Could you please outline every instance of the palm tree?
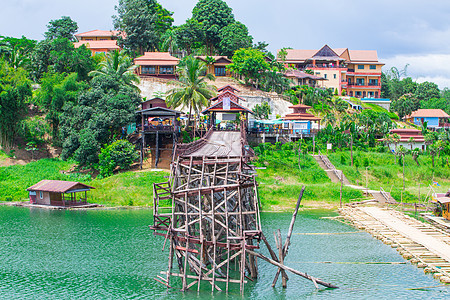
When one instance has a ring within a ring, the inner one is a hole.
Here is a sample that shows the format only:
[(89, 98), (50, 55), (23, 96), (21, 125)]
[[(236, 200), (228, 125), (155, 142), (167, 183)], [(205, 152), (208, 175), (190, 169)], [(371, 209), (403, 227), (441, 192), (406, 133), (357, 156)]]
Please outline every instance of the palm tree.
[(415, 139), (412, 137), (411, 136), (408, 140), (408, 144), (409, 144), (411, 148), (411, 152), (413, 150), (413, 146), (415, 142)]
[(170, 53), (172, 56), (178, 49), (178, 44), (177, 37), (174, 29), (167, 29), (165, 33), (161, 36), (162, 40), (160, 47), (161, 51), (166, 51)]
[(420, 165), (418, 161), (418, 158), (420, 154), (420, 150), (416, 148), (417, 149), (412, 150), (412, 152), (411, 152), (413, 160), (416, 162), (417, 166), (421, 166)]
[(392, 142), (394, 143), (395, 147), (395, 164), (397, 161), (396, 162), (397, 155), (397, 146), (400, 141), (400, 136), (398, 134), (394, 133), (392, 136)]
[(136, 90), (139, 91), (138, 87), (134, 84), (138, 84), (140, 81), (138, 75), (133, 71), (138, 67), (135, 65), (133, 65), (131, 58), (122, 51), (114, 51), (112, 52), (108, 52), (104, 60), (100, 62), (97, 69), (88, 73), (88, 75), (93, 77), (100, 76), (104, 76), (113, 77), (124, 84), (131, 87)]
[(203, 62), (190, 55), (190, 56), (185, 57), (177, 68), (177, 73), (179, 76), (179, 81), (170, 82), (179, 86), (168, 91), (166, 99), (168, 106), (173, 108), (182, 107), (189, 107), (189, 114), (187, 128), (190, 124), (192, 111), (199, 115), (201, 108), (202, 108), (208, 105), (209, 100), (216, 95), (216, 87), (207, 83), (206, 79), (214, 81), (215, 77), (211, 74), (201, 75), (206, 73), (207, 65)]

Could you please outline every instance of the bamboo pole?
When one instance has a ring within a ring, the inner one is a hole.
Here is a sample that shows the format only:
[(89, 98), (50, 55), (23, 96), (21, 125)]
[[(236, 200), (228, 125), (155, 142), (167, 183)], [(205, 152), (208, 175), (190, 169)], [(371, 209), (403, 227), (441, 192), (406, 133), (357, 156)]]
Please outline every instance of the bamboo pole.
[[(283, 257), (285, 257), (286, 256), (288, 252), (288, 248), (290, 244), (290, 238), (291, 238), (294, 225), (299, 208), (303, 195), (305, 188), (305, 186), (303, 186), (300, 193), (291, 221), (288, 232), (287, 236), (283, 249)], [(282, 268), (279, 268), (275, 276), (272, 286), (274, 286), (275, 285), (277, 281)]]
[(330, 283), (325, 282), (318, 278), (316, 278), (305, 273), (296, 270), (273, 260), (261, 254), (248, 249), (246, 251), (251, 254), (260, 258), (280, 268), (307, 279), (329, 288), (338, 288), (338, 287)]

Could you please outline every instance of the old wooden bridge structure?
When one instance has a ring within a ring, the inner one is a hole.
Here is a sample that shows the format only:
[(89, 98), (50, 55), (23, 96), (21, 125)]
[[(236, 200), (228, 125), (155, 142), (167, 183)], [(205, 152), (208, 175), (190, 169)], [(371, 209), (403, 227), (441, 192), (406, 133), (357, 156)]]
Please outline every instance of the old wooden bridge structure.
[[(279, 267), (277, 275), (281, 272), (284, 286), (287, 279), (286, 270), (313, 281), (314, 285), (320, 284), (331, 288), (335, 286), (308, 275), (284, 266), (283, 257), (287, 254), (288, 240), (282, 250), (280, 241), (280, 260), (270, 248), (271, 259), (255, 251), (262, 239), (270, 247), (262, 232), (259, 205), (257, 184), (254, 174), (254, 169), (250, 164), (250, 158), (255, 155), (247, 142), (245, 126), (241, 126), (241, 131), (217, 131), (209, 130), (204, 137), (190, 144), (177, 144), (174, 153), (169, 180), (164, 183), (154, 184), (154, 223), (150, 228), (158, 235), (164, 237), (163, 249), (169, 246), (169, 256), (168, 269), (157, 276), (156, 280), (169, 288), (172, 287), (171, 277), (181, 278), (182, 291), (196, 287), (200, 291), (201, 281), (211, 285), (211, 289), (228, 292), (230, 284), (238, 284), (242, 293), (247, 280), (258, 277), (257, 256)], [(163, 207), (161, 203), (171, 201), (171, 208)], [(178, 272), (174, 268), (174, 261), (178, 267)]]

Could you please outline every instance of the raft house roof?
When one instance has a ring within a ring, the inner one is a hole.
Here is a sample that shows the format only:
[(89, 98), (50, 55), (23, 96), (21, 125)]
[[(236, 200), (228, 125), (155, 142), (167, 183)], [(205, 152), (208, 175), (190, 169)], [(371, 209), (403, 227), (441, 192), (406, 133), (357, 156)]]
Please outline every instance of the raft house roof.
[[(221, 100), (202, 111), (201, 113), (204, 114), (208, 112), (245, 112), (253, 114), (255, 113), (251, 110), (241, 105), (230, 99), (230, 109), (226, 109), (226, 111), (223, 107), (223, 99)], [(212, 99), (216, 99), (218, 97), (216, 97)]]
[(136, 111), (137, 115), (138, 114), (153, 116), (177, 116), (183, 113), (180, 111), (173, 110), (168, 108), (160, 107), (152, 107), (154, 108), (150, 108), (142, 110)]
[(31, 187), (27, 188), (27, 191), (39, 191), (57, 193), (71, 193), (83, 191), (88, 191), (95, 188), (91, 186), (78, 182), (65, 181), (55, 180), (42, 180)]

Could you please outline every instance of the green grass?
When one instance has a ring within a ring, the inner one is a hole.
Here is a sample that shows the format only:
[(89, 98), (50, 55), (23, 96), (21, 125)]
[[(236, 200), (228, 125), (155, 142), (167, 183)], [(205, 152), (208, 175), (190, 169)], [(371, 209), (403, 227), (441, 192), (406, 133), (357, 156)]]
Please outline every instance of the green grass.
[(169, 174), (165, 172), (123, 172), (107, 178), (91, 180), (90, 175), (85, 175), (76, 173), (64, 174), (61, 171), (70, 169), (74, 165), (74, 161), (64, 161), (57, 159), (43, 159), (38, 161), (29, 163), (25, 165), (17, 165), (6, 167), (0, 167), (0, 201), (24, 201), (28, 199), (28, 194), (26, 188), (44, 179), (55, 180), (79, 181), (97, 188), (89, 193), (89, 202), (94, 203), (98, 203), (107, 206), (148, 206), (152, 204), (153, 198), (152, 190), (153, 182), (164, 182), (168, 180), (163, 177)]
[[(332, 183), (326, 174), (317, 163), (311, 155), (301, 155), (299, 165), (299, 157), (294, 151), (286, 148), (282, 150), (266, 144), (268, 148), (264, 151), (261, 145), (257, 151), (259, 154), (257, 160), (253, 162), (256, 167), (266, 167), (266, 169), (258, 169), (259, 196), (260, 196), (262, 207), (267, 210), (275, 206), (285, 208), (294, 207), (303, 184), (306, 186), (303, 201), (316, 201), (336, 204), (339, 200), (340, 192), (340, 184)], [(349, 202), (352, 199), (357, 199), (363, 197), (362, 192), (345, 187), (343, 189), (343, 203)]]
[[(142, 172), (134, 172), (130, 171), (117, 174), (107, 178), (93, 180), (89, 183), (97, 189), (91, 191), (92, 201), (96, 203), (108, 206), (151, 206), (153, 203), (153, 183), (167, 182), (169, 180), (163, 176), (169, 176), (169, 172), (152, 172), (148, 171)], [(168, 201), (167, 203), (159, 203), (162, 205), (171, 205)]]
[(20, 201), (28, 199), (28, 193), (25, 189), (43, 179), (56, 180), (77, 180), (77, 176), (72, 174), (68, 175), (63, 174), (59, 171), (70, 169), (75, 163), (68, 161), (63, 161), (56, 159), (43, 159), (38, 161), (29, 163), (25, 165), (17, 165), (0, 168), (0, 201)]
[(383, 112), (387, 113), (390, 118), (395, 120), (399, 120), (399, 118), (395, 113), (391, 112), (390, 112), (384, 108), (378, 105), (370, 103), (364, 103), (362, 102), (360, 103), (363, 108), (367, 108), (371, 109), (376, 112), (380, 112), (379, 113)]
[(439, 183), (442, 187), (435, 187), (436, 192), (446, 192), (450, 185), (450, 168), (447, 164), (447, 157), (435, 158), (435, 168), (432, 167), (431, 157), (427, 155), (419, 156), (418, 160), (420, 164), (418, 167), (410, 155), (406, 155), (405, 162), (405, 183), (406, 189), (402, 193), (403, 185), (402, 167), (398, 162), (398, 158), (396, 164), (394, 155), (390, 153), (360, 152), (358, 151), (354, 152), (355, 167), (350, 167), (350, 151), (343, 151), (329, 154), (330, 161), (334, 164), (336, 168), (342, 170), (347, 178), (354, 184), (366, 185), (366, 175), (365, 166), (368, 166), (368, 186), (370, 189), (379, 190), (381, 186), (387, 192), (391, 191), (392, 196), (399, 202), (403, 196), (403, 202), (414, 202), (418, 201), (419, 187), (419, 182), (421, 187), (421, 201), (424, 201), (426, 197), (433, 180)]

